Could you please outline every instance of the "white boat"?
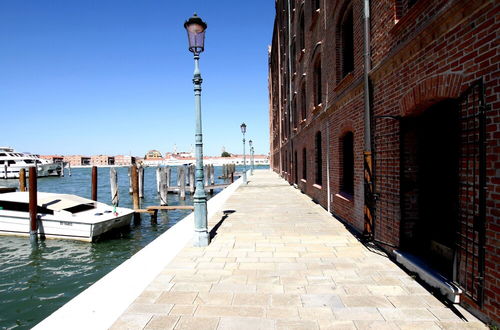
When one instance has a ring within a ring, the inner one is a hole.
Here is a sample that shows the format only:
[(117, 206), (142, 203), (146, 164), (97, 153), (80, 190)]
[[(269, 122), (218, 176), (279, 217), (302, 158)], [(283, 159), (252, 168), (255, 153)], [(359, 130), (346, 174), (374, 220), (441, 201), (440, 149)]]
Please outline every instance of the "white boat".
[(13, 148), (7, 147), (0, 147), (0, 178), (9, 179), (19, 177), (19, 173), (22, 168), (37, 167), (37, 177), (56, 176), (60, 176), (62, 169), (62, 163), (54, 163), (48, 160), (41, 158), (37, 155), (15, 151)]
[[(71, 239), (91, 242), (97, 237), (111, 230), (130, 225), (134, 210), (124, 208), (114, 208), (103, 203), (73, 195), (37, 192), (38, 216), (38, 234), (47, 238), (58, 238)], [(29, 192), (12, 192), (0, 194), (0, 235), (18, 235), (25, 236), (29, 235), (30, 224), (29, 215)]]

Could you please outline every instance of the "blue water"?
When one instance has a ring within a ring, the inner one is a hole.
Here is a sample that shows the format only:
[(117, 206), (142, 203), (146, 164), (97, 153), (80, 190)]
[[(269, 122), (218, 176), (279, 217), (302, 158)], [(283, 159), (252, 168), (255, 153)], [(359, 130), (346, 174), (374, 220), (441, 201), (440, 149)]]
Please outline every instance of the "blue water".
[[(131, 224), (131, 228), (117, 232), (93, 243), (89, 243), (66, 240), (48, 240), (40, 241), (32, 247), (28, 237), (0, 236), (0, 329), (28, 329), (35, 325), (141, 249), (191, 212), (187, 210), (177, 210), (173, 211), (161, 211), (158, 215), (158, 223), (151, 225), (149, 215), (143, 215), (141, 224)], [(90, 198), (91, 190), (91, 168), (74, 168), (70, 176), (60, 177), (38, 178), (38, 191), (68, 193)], [(140, 206), (159, 205), (159, 198), (156, 192), (156, 179), (155, 168), (145, 168), (144, 197)], [(109, 174), (110, 168), (98, 168), (98, 201), (110, 204), (111, 200)], [(120, 207), (132, 207), (129, 191), (128, 168), (117, 168), (119, 185)], [(179, 201), (177, 194), (169, 194), (169, 205), (192, 205), (191, 195), (187, 194), (185, 201)], [(17, 186), (17, 180), (0, 180), (0, 186)], [(221, 174), (221, 167), (215, 167), (216, 183), (222, 183), (222, 179), (217, 179)], [(173, 167), (172, 177), (176, 179), (176, 172)]]

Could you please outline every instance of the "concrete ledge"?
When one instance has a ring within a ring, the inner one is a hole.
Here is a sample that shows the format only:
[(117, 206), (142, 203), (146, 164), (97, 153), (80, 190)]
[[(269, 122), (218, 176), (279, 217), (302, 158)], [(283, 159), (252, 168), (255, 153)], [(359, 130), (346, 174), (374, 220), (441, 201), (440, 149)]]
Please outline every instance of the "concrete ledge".
[(426, 283), (432, 287), (437, 289), (449, 300), (453, 303), (459, 303), (462, 290), (456, 286), (440, 274), (431, 268), (420, 259), (410, 254), (396, 250), (392, 251), (396, 257), (396, 261), (408, 270), (415, 273)]
[[(193, 237), (194, 229), (194, 215), (191, 213), (134, 255), (63, 306), (33, 328), (38, 329), (108, 329), (114, 322), (147, 287)], [(242, 183), (242, 178), (239, 179), (209, 200), (207, 205), (208, 213), (208, 218), (212, 217)]]

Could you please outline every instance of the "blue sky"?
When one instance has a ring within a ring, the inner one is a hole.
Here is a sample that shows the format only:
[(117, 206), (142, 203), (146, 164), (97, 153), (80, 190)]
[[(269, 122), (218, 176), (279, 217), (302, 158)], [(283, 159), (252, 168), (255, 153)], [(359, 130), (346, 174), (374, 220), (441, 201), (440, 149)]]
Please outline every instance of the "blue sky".
[(192, 54), (187, 50), (187, 37), (182, 23), (195, 12), (208, 23), (204, 52), (201, 56), (200, 66), (203, 79), (202, 104), (205, 155), (219, 155), (223, 146), (230, 152), (241, 153), (242, 145), (239, 124), (247, 123), (247, 140), (252, 138), (257, 153), (269, 153), (267, 70), (267, 47), (271, 42), (274, 13), (274, 0), (235, 1), (231, 0), (204, 0), (182, 1), (150, 0), (0, 0), (0, 118), (1, 126), (0, 145), (40, 154), (129, 154), (141, 156), (149, 149), (171, 151), (175, 143), (178, 150), (189, 150), (194, 143), (194, 101), (192, 80), (193, 66)]

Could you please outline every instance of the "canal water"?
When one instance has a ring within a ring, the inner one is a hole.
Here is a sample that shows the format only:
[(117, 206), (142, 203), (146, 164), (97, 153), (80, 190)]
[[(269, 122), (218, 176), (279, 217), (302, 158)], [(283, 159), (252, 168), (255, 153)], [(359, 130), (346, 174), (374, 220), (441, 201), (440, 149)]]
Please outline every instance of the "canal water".
[[(187, 209), (174, 211), (161, 211), (158, 215), (158, 224), (151, 224), (149, 215), (142, 215), (142, 222), (138, 225), (131, 224), (130, 228), (116, 233), (92, 243), (79, 242), (67, 240), (48, 240), (40, 241), (33, 247), (27, 237), (0, 236), (0, 329), (28, 329), (32, 327), (126, 260), (191, 212)], [(38, 191), (74, 194), (88, 198), (91, 194), (91, 168), (72, 168), (72, 177), (65, 171), (66, 177), (38, 178)], [(144, 198), (141, 202), (141, 207), (160, 204), (156, 190), (156, 168), (145, 168)], [(118, 175), (120, 207), (133, 207), (129, 191), (128, 168), (117, 168)], [(107, 204), (111, 203), (109, 168), (98, 168), (98, 200)], [(191, 195), (186, 194), (186, 201), (179, 201), (177, 194), (168, 194), (169, 205), (192, 205)], [(17, 186), (17, 180), (6, 180), (0, 179), (0, 186)], [(215, 167), (216, 183), (223, 183), (217, 178), (221, 175), (222, 167)], [(172, 178), (176, 178), (176, 168), (172, 167)], [(238, 167), (237, 171), (243, 170)]]

